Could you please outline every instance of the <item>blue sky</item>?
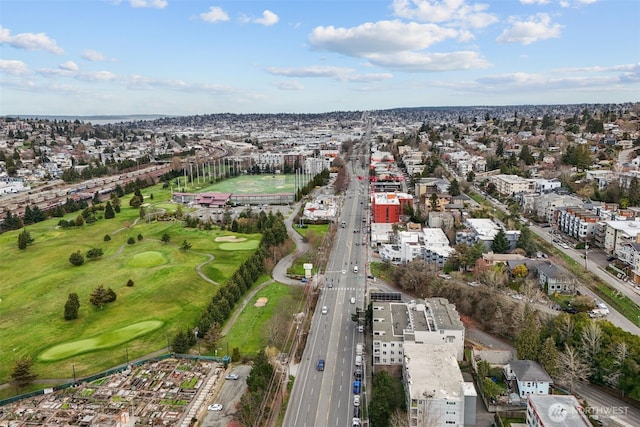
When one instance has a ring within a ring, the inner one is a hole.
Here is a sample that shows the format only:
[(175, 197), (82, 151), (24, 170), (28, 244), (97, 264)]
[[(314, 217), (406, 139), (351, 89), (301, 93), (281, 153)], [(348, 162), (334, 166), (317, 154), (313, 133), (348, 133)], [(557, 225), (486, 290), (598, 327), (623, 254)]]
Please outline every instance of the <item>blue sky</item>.
[(640, 0), (519, 0), (483, 1), (451, 0), (297, 0), (267, 1), (141, 0), (2, 0), (0, 7), (0, 114), (73, 115), (256, 113), (312, 113), (334, 111), (385, 109), (399, 107), (640, 102)]

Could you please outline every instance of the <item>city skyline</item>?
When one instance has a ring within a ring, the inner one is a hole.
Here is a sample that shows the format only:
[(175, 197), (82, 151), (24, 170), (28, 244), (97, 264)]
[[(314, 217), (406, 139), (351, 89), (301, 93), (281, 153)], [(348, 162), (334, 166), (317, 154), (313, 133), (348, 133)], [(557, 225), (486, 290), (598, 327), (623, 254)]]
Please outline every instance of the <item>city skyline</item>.
[(0, 115), (105, 115), (150, 114), (185, 115), (220, 113), (310, 113), (414, 107), (545, 104), (620, 103), (640, 100), (640, 30), (637, 25), (640, 3), (630, 0), (604, 2), (595, 0), (445, 1), (398, 0), (328, 1), (197, 1), (155, 0), (55, 2), (5, 0), (0, 21)]

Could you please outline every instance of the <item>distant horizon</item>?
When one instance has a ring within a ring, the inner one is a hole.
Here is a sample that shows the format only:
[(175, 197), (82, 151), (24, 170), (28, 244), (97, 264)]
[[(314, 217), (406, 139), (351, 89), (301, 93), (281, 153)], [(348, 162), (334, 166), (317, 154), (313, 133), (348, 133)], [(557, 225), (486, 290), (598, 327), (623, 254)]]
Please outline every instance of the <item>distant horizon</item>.
[(328, 111), (320, 112), (259, 112), (237, 113), (230, 112), (214, 113), (201, 113), (180, 115), (172, 114), (145, 113), (135, 114), (96, 114), (92, 115), (54, 114), (9, 114), (1, 115), (0, 118), (25, 119), (33, 119), (62, 120), (79, 119), (83, 121), (92, 119), (99, 120), (105, 120), (123, 118), (132, 118), (138, 120), (143, 117), (152, 120), (162, 118), (172, 118), (215, 115), (223, 115), (227, 114), (240, 116), (243, 115), (318, 115), (325, 114), (373, 111), (410, 110), (429, 109), (433, 110), (444, 109), (510, 108), (527, 107), (555, 107), (585, 105), (628, 105), (640, 104), (640, 101), (626, 101), (624, 102), (591, 102), (569, 103), (539, 104), (515, 104), (493, 105), (468, 105), (401, 107), (393, 107), (389, 108), (368, 110), (369, 109)]
[(171, 117), (210, 114), (320, 114), (333, 111), (372, 111), (425, 106), (620, 104), (640, 95), (640, 54), (637, 42), (640, 38), (640, 0), (357, 0), (335, 1), (305, 0), (219, 1), (210, 3), (193, 0), (131, 0), (64, 2), (38, 2), (3, 0), (0, 21), (0, 88), (2, 92), (0, 116), (12, 114), (80, 116), (162, 115)]

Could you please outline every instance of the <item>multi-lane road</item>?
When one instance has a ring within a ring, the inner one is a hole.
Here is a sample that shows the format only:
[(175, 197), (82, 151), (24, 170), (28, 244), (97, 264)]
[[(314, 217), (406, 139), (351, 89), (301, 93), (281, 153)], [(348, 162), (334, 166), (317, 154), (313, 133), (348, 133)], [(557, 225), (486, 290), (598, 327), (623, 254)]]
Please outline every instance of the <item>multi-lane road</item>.
[[(345, 195), (339, 222), (345, 221), (345, 228), (339, 228), (326, 268), (318, 285), (321, 291), (302, 359), (299, 365), (283, 425), (287, 427), (340, 426), (352, 426), (354, 413), (353, 398), (353, 384), (355, 368), (355, 345), (364, 341), (363, 333), (358, 332), (357, 323), (352, 320), (352, 314), (356, 312), (356, 308), (365, 309), (366, 255), (364, 241), (367, 237), (368, 221), (362, 222), (369, 212), (363, 209), (368, 204), (367, 183), (353, 178)], [(318, 371), (317, 365), (320, 359), (324, 360), (324, 371)], [(327, 308), (326, 314), (322, 314), (322, 306)], [(354, 272), (355, 265), (359, 271)]]

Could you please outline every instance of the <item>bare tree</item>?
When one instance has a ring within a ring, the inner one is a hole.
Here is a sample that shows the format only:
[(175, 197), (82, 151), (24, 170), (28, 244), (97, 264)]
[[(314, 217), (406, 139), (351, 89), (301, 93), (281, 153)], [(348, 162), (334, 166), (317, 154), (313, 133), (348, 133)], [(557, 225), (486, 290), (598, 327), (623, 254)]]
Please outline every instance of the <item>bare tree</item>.
[(389, 421), (389, 427), (409, 427), (409, 421), (408, 416), (406, 412), (400, 409), (396, 409), (391, 415)]
[(561, 343), (566, 343), (573, 335), (575, 327), (575, 323), (572, 316), (567, 313), (562, 313), (556, 317), (556, 321), (558, 325), (558, 329), (560, 334)]
[(576, 383), (587, 379), (591, 371), (588, 365), (583, 360), (579, 353), (572, 346), (567, 346), (564, 352), (560, 353), (559, 362), (560, 360), (560, 372), (558, 376), (563, 383), (569, 386), (570, 392), (573, 392), (573, 388)]
[(619, 378), (621, 374), (623, 364), (624, 364), (628, 356), (629, 349), (627, 343), (623, 341), (617, 344), (613, 352), (613, 357), (614, 361), (612, 371), (607, 375), (605, 377), (606, 382), (615, 388), (618, 388), (619, 384)]
[(591, 367), (594, 367), (597, 356), (601, 350), (602, 330), (597, 322), (592, 320), (583, 328), (581, 335), (581, 346), (585, 359), (590, 363)]

